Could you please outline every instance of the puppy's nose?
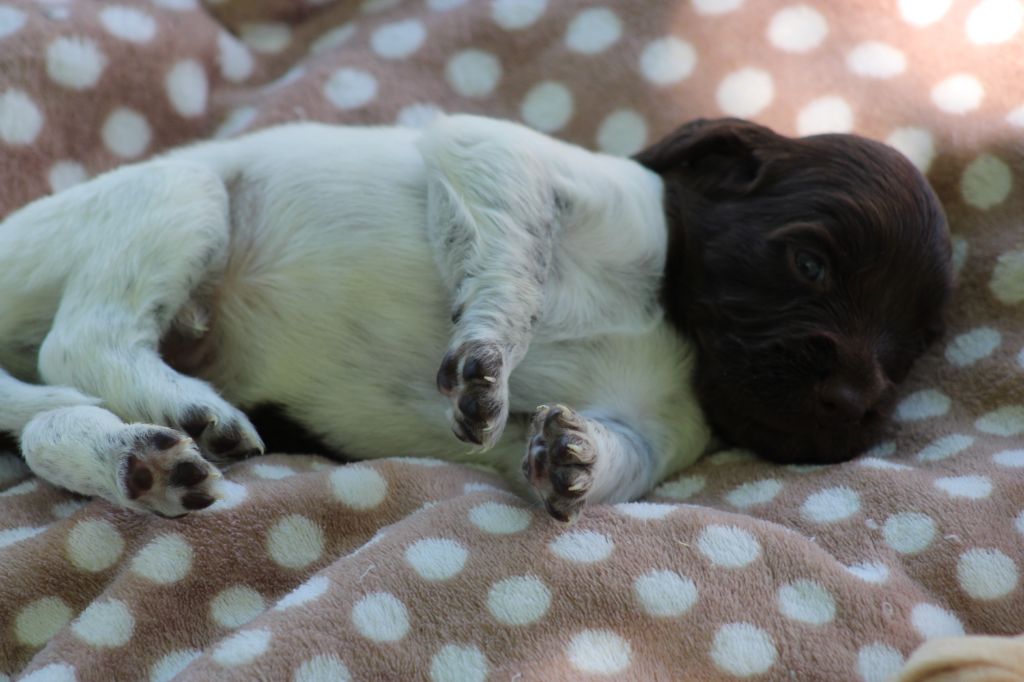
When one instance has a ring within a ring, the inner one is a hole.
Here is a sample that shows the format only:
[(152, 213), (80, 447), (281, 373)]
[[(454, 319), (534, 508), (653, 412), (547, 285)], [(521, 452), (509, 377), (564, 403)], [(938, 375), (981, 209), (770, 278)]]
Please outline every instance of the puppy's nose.
[(827, 421), (840, 424), (856, 424), (862, 421), (865, 416), (874, 405), (878, 398), (877, 393), (870, 388), (855, 385), (851, 382), (840, 379), (828, 379), (820, 385), (817, 392), (817, 404), (819, 415)]

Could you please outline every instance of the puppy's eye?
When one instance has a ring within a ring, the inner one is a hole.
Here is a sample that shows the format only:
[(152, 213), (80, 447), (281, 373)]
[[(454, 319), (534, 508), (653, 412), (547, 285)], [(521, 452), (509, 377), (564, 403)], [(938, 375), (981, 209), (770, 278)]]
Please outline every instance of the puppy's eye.
[(826, 273), (826, 267), (824, 261), (816, 255), (810, 252), (801, 250), (796, 252), (794, 256), (794, 260), (797, 270), (801, 277), (812, 283), (818, 284), (824, 280)]

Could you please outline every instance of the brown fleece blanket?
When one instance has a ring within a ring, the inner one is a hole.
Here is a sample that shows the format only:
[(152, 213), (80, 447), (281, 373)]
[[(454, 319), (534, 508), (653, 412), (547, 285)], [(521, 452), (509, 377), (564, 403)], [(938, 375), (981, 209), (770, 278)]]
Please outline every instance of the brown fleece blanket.
[[(826, 467), (777, 467), (735, 450), (711, 456), (638, 503), (590, 508), (578, 524), (566, 528), (508, 492), (501, 479), (483, 470), (406, 458), (342, 466), (318, 456), (266, 456), (227, 469), (230, 497), (179, 522), (142, 516), (74, 496), (32, 478), (13, 455), (0, 455), (0, 680), (413, 680), (733, 679), (882, 681), (894, 677), (921, 642), (939, 636), (1016, 634), (1024, 630), (1024, 329), (1024, 144), (1024, 7), (1020, 0), (679, 0), (675, 1), (509, 0), (223, 0), (202, 5), (193, 0), (1, 0), (0, 5), (0, 214), (107, 169), (181, 143), (301, 119), (354, 123), (418, 123), (438, 108), (512, 118), (589, 147), (628, 155), (690, 117), (746, 116), (790, 134), (850, 130), (890, 142), (927, 171), (945, 204), (954, 231), (959, 285), (948, 336), (917, 365), (901, 392), (898, 435), (850, 464)], [(1019, 667), (1020, 644), (1003, 658)]]

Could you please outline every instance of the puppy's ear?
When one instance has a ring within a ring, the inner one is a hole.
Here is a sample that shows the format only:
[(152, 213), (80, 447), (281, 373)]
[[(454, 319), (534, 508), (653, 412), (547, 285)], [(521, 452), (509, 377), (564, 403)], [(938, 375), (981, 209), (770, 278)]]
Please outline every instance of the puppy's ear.
[(744, 120), (728, 118), (724, 119), (699, 119), (683, 125), (655, 144), (637, 154), (634, 160), (664, 177), (680, 178), (702, 194), (713, 196), (740, 196), (750, 193), (762, 179), (775, 142), (780, 138), (768, 128)]

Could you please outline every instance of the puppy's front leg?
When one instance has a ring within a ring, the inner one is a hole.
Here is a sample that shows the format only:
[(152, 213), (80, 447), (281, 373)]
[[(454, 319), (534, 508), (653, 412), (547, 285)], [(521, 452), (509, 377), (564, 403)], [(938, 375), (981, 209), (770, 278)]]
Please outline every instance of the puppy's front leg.
[(437, 378), (438, 388), (452, 400), (453, 431), (459, 439), (489, 448), (500, 438), (508, 413), (508, 376), (527, 352), (534, 326), (541, 314), (555, 239), (566, 201), (555, 187), (551, 170), (560, 160), (551, 140), (514, 124), (466, 116), (444, 118), (427, 130), (419, 145), (427, 167), (428, 199), (428, 232), (436, 260), (454, 295), (452, 317), (455, 327)]
[(651, 445), (631, 427), (624, 422), (611, 416), (592, 411), (579, 413), (563, 405), (553, 407), (540, 406), (534, 416), (526, 453), (523, 463), (523, 471), (528, 483), (553, 517), (564, 522), (573, 521), (580, 513), (585, 503), (623, 502), (633, 500), (650, 490), (657, 476), (659, 466)]

